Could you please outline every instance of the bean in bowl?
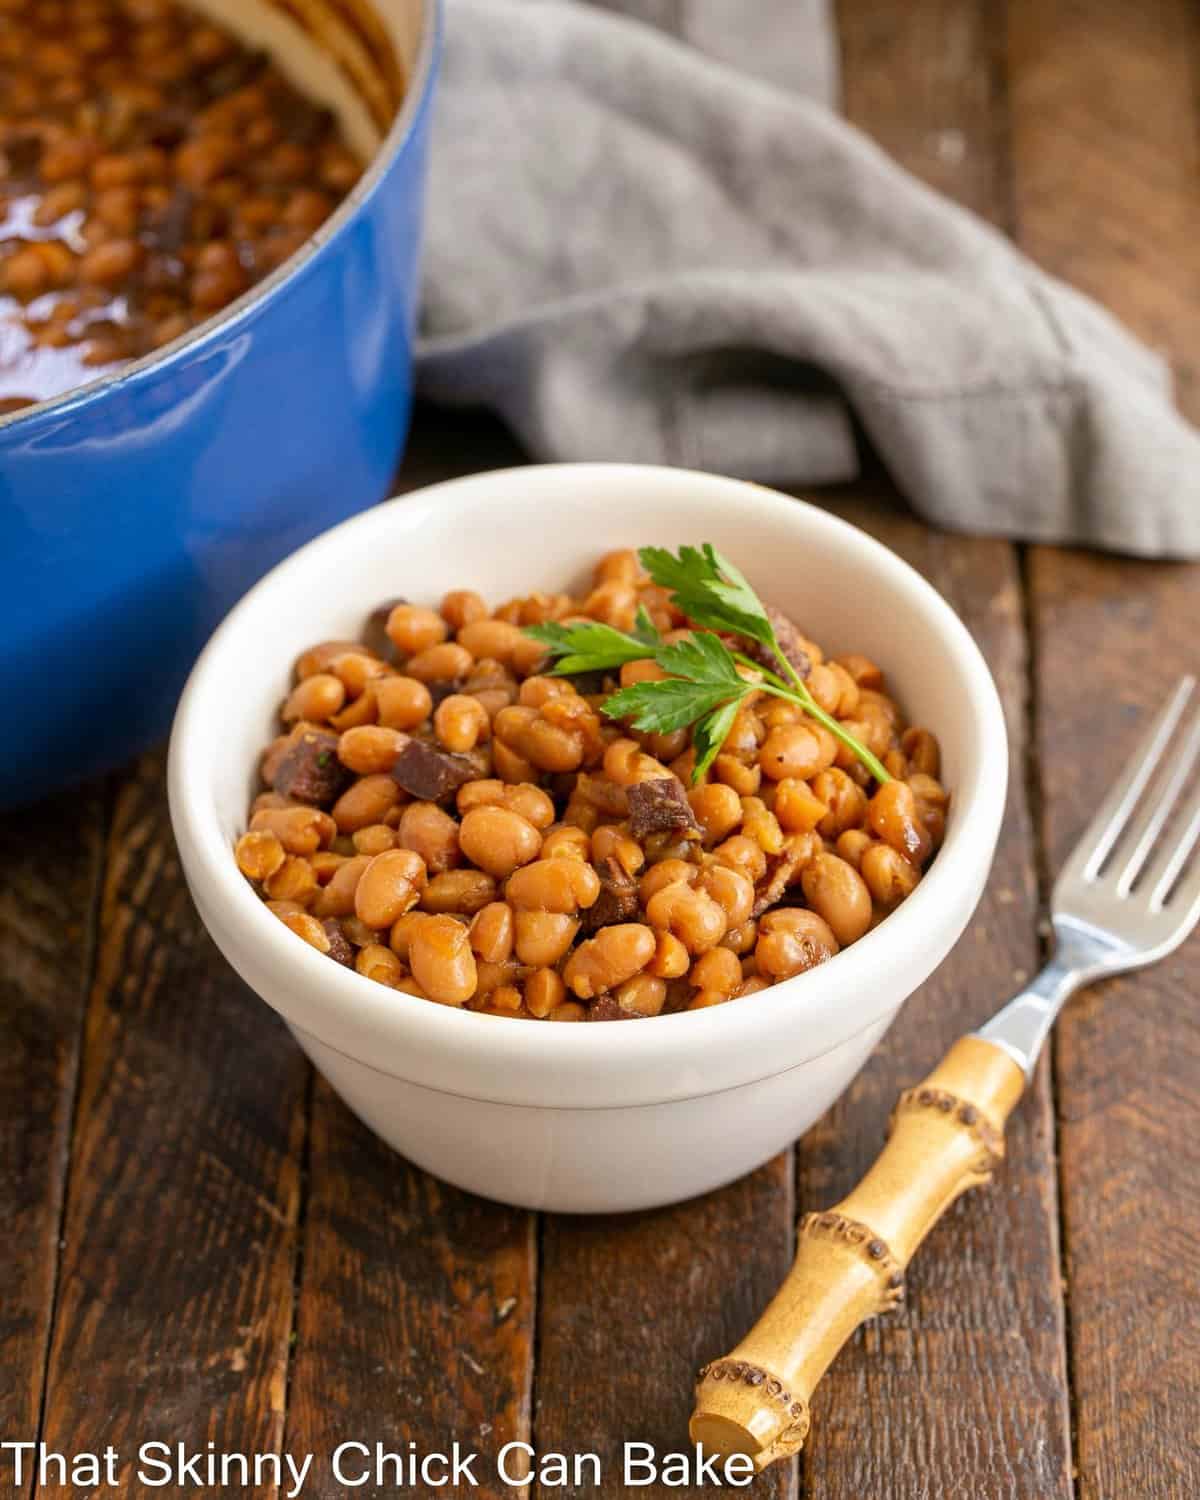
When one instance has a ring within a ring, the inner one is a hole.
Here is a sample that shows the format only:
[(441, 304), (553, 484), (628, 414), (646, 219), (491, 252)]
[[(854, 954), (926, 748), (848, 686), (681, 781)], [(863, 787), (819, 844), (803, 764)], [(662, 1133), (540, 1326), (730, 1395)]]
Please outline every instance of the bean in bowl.
[(176, 0), (0, 0), (0, 413), (53, 397), (177, 339), (281, 265), (318, 228), (359, 177), (363, 165), (342, 138), (332, 115), (297, 92), (274, 64)]
[(601, 559), (585, 597), (543, 592), (492, 608), (473, 590), (451, 590), (436, 609), (398, 599), (373, 610), (359, 639), (322, 641), (301, 652), (281, 714), (281, 734), (265, 749), (248, 827), (235, 846), (238, 867), (285, 926), (324, 955), (398, 991), (495, 1015), (566, 1021), (642, 1018), (744, 998), (827, 961), (884, 919), (912, 892), (942, 838), (948, 802), (934, 733), (906, 723), (878, 664), (857, 653), (829, 656), (788, 617), (763, 605), (731, 563), (707, 547), (613, 552)]

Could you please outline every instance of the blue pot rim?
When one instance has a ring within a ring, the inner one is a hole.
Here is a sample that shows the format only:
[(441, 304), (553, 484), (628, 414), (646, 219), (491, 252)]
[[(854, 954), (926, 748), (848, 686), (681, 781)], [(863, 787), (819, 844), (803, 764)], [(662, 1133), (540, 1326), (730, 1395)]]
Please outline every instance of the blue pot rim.
[(320, 228), (286, 262), (215, 315), (171, 343), (96, 380), (0, 417), (0, 438), (16, 427), (49, 413), (68, 413), (100, 399), (114, 389), (137, 383), (140, 378), (200, 349), (252, 314), (264, 302), (307, 271), (319, 254), (331, 244), (374, 196), (393, 163), (402, 154), (429, 105), (443, 38), (444, 0), (420, 0), (421, 32), (416, 59), (400, 110), (359, 181)]

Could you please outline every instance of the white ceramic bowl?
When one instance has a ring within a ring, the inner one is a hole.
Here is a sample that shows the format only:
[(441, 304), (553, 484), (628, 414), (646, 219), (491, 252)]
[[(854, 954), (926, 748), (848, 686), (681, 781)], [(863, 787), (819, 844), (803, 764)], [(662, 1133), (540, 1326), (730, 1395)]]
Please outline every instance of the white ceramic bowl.
[[(437, 485), (380, 506), (325, 533), (277, 567), (242, 600), (213, 636), (191, 675), (177, 714), (170, 750), (169, 801), (183, 866), (199, 912), (220, 949), (251, 987), (283, 1016), (302, 1047), (354, 1112), (406, 1157), (453, 1183), (507, 1203), (569, 1211), (629, 1210), (684, 1199), (733, 1179), (766, 1160), (809, 1127), (846, 1088), (909, 995), (945, 957), (975, 909), (990, 865), (1003, 811), (1007, 768), (1005, 725), (994, 684), (971, 637), (946, 602), (906, 564), (866, 535), (810, 505), (739, 481), (668, 468), (591, 464), (518, 468)], [(765, 599), (786, 609), (829, 650), (860, 650), (879, 660), (911, 719), (937, 732), (953, 801), (944, 845), (918, 889), (886, 922), (824, 966), (744, 1001), (620, 1025), (537, 1024), (462, 1012), (389, 990), (329, 961), (301, 942), (269, 913), (235, 867), (232, 851), (254, 789), (254, 771), (299, 650), (317, 639), (355, 636), (370, 608), (396, 594), (434, 604), (450, 586), (472, 587), (493, 601), (532, 590), (582, 586), (597, 555), (616, 546), (713, 542), (739, 564)]]

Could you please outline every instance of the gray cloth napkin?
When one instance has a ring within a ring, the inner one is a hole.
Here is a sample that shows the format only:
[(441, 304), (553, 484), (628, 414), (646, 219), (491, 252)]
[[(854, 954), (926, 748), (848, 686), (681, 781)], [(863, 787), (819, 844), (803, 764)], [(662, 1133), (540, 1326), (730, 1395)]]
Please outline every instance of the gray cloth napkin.
[(791, 484), (851, 479), (858, 466), (851, 411), (917, 512), (944, 528), (1089, 545), (1149, 556), (1200, 556), (1200, 436), (1172, 409), (1167, 368), (1099, 307), (1036, 268), (997, 232), (914, 180), (827, 107), (837, 87), (832, 34), (822, 0), (612, 0), (638, 20), (567, 0), (447, 0), (448, 39), (434, 134), (418, 391), (435, 401), (497, 410), (537, 458), (664, 462)]

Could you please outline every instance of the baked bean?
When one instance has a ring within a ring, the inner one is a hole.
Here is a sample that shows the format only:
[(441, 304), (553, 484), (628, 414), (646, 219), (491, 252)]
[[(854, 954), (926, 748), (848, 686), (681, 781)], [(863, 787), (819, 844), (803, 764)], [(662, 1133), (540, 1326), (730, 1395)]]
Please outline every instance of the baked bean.
[(596, 936), (583, 942), (571, 954), (564, 967), (563, 976), (567, 986), (578, 998), (587, 1000), (618, 986), (646, 967), (654, 956), (656, 949), (655, 937), (650, 927), (640, 923), (624, 923), (603, 927)]
[(493, 722), (493, 730), (498, 740), (537, 769), (560, 774), (575, 770), (583, 763), (584, 741), (581, 733), (550, 721), (537, 709), (522, 705), (513, 705), (500, 709)]
[(861, 824), (866, 814), (866, 797), (863, 791), (843, 769), (832, 767), (818, 774), (811, 783), (812, 794), (827, 807), (828, 811), (817, 825), (818, 831), (826, 838), (834, 839), (847, 829)]
[(726, 947), (736, 954), (742, 955), (754, 948), (757, 939), (758, 923), (756, 919), (751, 918), (736, 926), (731, 926), (722, 940), (721, 946)]
[(554, 821), (554, 803), (547, 793), (531, 783), (508, 784), (493, 778), (466, 783), (457, 794), (458, 811), (464, 815), (474, 808), (486, 805), (503, 807), (519, 815), (539, 830), (547, 829)]
[(729, 925), (724, 909), (707, 891), (680, 881), (666, 887), (655, 894), (645, 906), (647, 919), (653, 927), (666, 929), (679, 939), (694, 957), (719, 944)]
[(482, 806), (471, 809), (464, 817), (458, 831), (459, 846), (469, 860), (499, 879), (507, 878), (519, 866), (528, 864), (538, 857), (542, 841), (539, 832), (520, 815), (503, 807)]
[(634, 586), (642, 577), (641, 569), (637, 553), (632, 549), (616, 549), (603, 555), (596, 564), (593, 575), (593, 582), (596, 587), (606, 583), (619, 583), (629, 587)]
[(850, 828), (840, 834), (836, 841), (835, 852), (843, 859), (861, 872), (862, 855), (875, 842), (870, 833), (860, 828)]
[(396, 847), (396, 834), (393, 828), (381, 823), (367, 826), (351, 835), (355, 852), (373, 855), (381, 853)]
[(643, 971), (619, 985), (612, 993), (619, 1009), (627, 1015), (632, 1016), (648, 1017), (660, 1014), (665, 1003), (667, 987), (663, 980)]
[(492, 752), (493, 768), (499, 778), (508, 783), (515, 784), (527, 782), (538, 775), (538, 769), (533, 763), (498, 739), (494, 739), (491, 748)]
[(417, 728), (433, 711), (432, 698), (426, 684), (406, 675), (380, 678), (373, 687), (379, 724), (387, 728), (404, 731)]
[[(478, 593), (470, 590), (456, 589), (448, 592), (444, 595), (440, 608), (440, 614), (451, 631), (458, 632), (464, 627), (488, 618), (488, 611), (486, 603)], [(477, 656), (487, 654), (480, 652), (472, 652)]]
[(327, 883), (319, 892), (314, 903), (314, 913), (320, 917), (344, 917), (355, 913), (355, 893), (362, 874), (371, 862), (372, 856), (357, 855), (347, 859), (334, 873)]
[(785, 908), (766, 913), (759, 921), (758, 934), (754, 955), (757, 970), (775, 980), (781, 980), (806, 971), (836, 955), (840, 945), (829, 923), (819, 913), (801, 908)]
[(263, 889), (271, 900), (291, 901), (301, 905), (308, 905), (319, 890), (316, 876), (309, 861), (301, 856), (288, 854), (278, 868), (263, 881)]
[(627, 828), (620, 825), (604, 825), (596, 830), (591, 839), (591, 856), (598, 865), (612, 859), (628, 875), (636, 875), (645, 864), (645, 850), (630, 834)]
[(688, 951), (680, 940), (671, 932), (661, 929), (655, 929), (655, 954), (647, 965), (647, 971), (653, 975), (669, 980), (679, 978), (687, 973), (691, 961)]
[(434, 913), (452, 912), (472, 916), (496, 898), (496, 883), (493, 877), (483, 871), (470, 869), (453, 869), (431, 876), (421, 899), (422, 910)]
[(835, 658), (836, 664), (843, 668), (859, 689), (879, 690), (883, 684), (883, 675), (880, 669), (870, 658), (858, 653), (844, 653)]
[(758, 764), (747, 764), (731, 754), (721, 753), (714, 759), (712, 771), (718, 782), (731, 788), (739, 797), (757, 794), (761, 786), (762, 770)]
[(449, 627), (444, 619), (434, 610), (400, 602), (390, 612), (384, 629), (399, 654), (406, 657), (415, 655), (446, 640), (449, 634)]
[(567, 951), (578, 932), (580, 924), (578, 919), (569, 915), (546, 911), (519, 909), (514, 914), (515, 948), (516, 954), (521, 963), (537, 967), (548, 967), (558, 962)]
[(724, 911), (729, 929), (738, 927), (749, 919), (755, 898), (755, 888), (749, 878), (738, 869), (715, 863), (703, 868), (696, 881), (696, 886), (711, 896)]
[(490, 720), (482, 705), (474, 697), (452, 693), (438, 705), (434, 717), (434, 728), (438, 741), (447, 749), (456, 753), (465, 753), (490, 737)]
[(778, 782), (774, 802), (773, 811), (781, 827), (788, 832), (808, 832), (818, 827), (829, 811), (828, 805), (821, 800), (806, 782), (791, 778), (786, 778)]
[(294, 806), (278, 809), (264, 809), (254, 814), (251, 820), (251, 831), (268, 831), (274, 834), (288, 853), (303, 856), (312, 854), (319, 848), (330, 846), (336, 833), (336, 822), (330, 815), (311, 807)]
[(883, 784), (874, 794), (867, 806), (867, 820), (872, 831), (888, 845), (919, 865), (927, 858), (930, 851), (930, 837), (919, 818), (916, 799), (912, 786), (905, 781), (893, 780)]
[(720, 1003), (731, 998), (743, 981), (742, 967), (737, 956), (724, 947), (716, 947), (703, 954), (692, 967), (688, 977), (690, 984), (699, 991), (689, 1008), (703, 1008), (714, 1003)]
[(914, 727), (905, 730), (901, 737), (901, 748), (908, 760), (911, 771), (920, 773), (935, 779), (940, 776), (941, 766), (940, 746), (935, 736), (927, 729)]
[(366, 725), (346, 730), (340, 735), (338, 746), (338, 758), (347, 768), (360, 775), (374, 775), (389, 772), (408, 740), (407, 736), (398, 731), (377, 725)]
[(378, 943), (371, 943), (361, 948), (355, 956), (355, 970), (365, 977), (392, 987), (404, 976), (404, 970), (400, 961), (390, 949)]
[(743, 812), (741, 830), (744, 836), (753, 840), (769, 855), (779, 854), (783, 846), (783, 832), (777, 819), (760, 798), (747, 797), (742, 799)]
[(404, 795), (394, 780), (388, 775), (379, 774), (365, 777), (352, 784), (335, 802), (331, 810), (331, 815), (339, 833), (350, 834), (370, 825), (383, 822), (390, 811), (400, 805)]
[(507, 960), (512, 954), (514, 942), (514, 924), (512, 908), (505, 901), (493, 901), (482, 907), (473, 917), (469, 930), (471, 945), (478, 957), (486, 961), (497, 963)]
[(644, 907), (661, 890), (680, 881), (690, 884), (696, 880), (699, 874), (699, 867), (687, 860), (668, 857), (653, 864), (639, 880), (639, 901)]
[(603, 756), (603, 769), (606, 776), (619, 787), (626, 787), (644, 781), (671, 777), (667, 767), (654, 757), (645, 753), (637, 741), (621, 737), (608, 746)]
[(281, 920), (290, 930), (323, 955), (331, 951), (331, 941), (320, 921), (303, 911), (297, 912), (277, 912)]
[(565, 999), (566, 987), (559, 973), (550, 967), (537, 970), (526, 979), (524, 990), (524, 1004), (533, 1016), (540, 1018), (548, 1017)]
[(704, 842), (710, 845), (719, 842), (731, 834), (740, 824), (742, 816), (741, 797), (730, 787), (719, 782), (692, 788), (688, 795), (689, 804), (702, 831)]
[(408, 659), (405, 668), (407, 675), (425, 683), (457, 681), (465, 676), (471, 665), (473, 658), (461, 645), (453, 642), (444, 642), (430, 647)]
[(426, 868), (423, 860), (409, 849), (392, 849), (372, 857), (360, 876), (355, 888), (354, 907), (356, 916), (372, 929), (391, 928), (398, 918), (417, 904), (426, 883)]
[(759, 751), (759, 764), (765, 775), (776, 781), (786, 778), (808, 779), (832, 763), (832, 756), (827, 757), (828, 746), (823, 744), (814, 727), (806, 724), (789, 724), (771, 730)]
[(317, 723), (323, 722), (339, 712), (345, 702), (346, 690), (341, 680), (332, 674), (318, 673), (300, 682), (288, 697), (281, 712), (281, 718), (286, 725), (301, 720)]
[(358, 699), (379, 679), (387, 675), (389, 671), (387, 664), (365, 651), (357, 650), (337, 655), (330, 664), (330, 670), (344, 685), (347, 697), (352, 700)]
[(844, 946), (854, 942), (868, 930), (871, 920), (871, 896), (861, 876), (850, 864), (835, 855), (825, 852), (813, 856), (801, 873), (801, 886), (809, 906), (824, 919), (840, 944)]
[(236, 842), (235, 855), (239, 869), (248, 878), (254, 881), (262, 881), (276, 872), (284, 864), (286, 853), (283, 844), (274, 832), (265, 830), (247, 832)]
[(456, 867), (461, 861), (458, 823), (442, 809), (433, 803), (414, 801), (405, 807), (400, 819), (397, 831), (399, 845), (420, 855), (430, 874), (438, 874)]
[(591, 860), (591, 838), (583, 829), (570, 825), (560, 824), (551, 826), (542, 837), (541, 858), (576, 858), (586, 863)]
[(860, 872), (875, 902), (889, 910), (895, 907), (913, 891), (920, 879), (920, 870), (892, 846), (884, 843), (873, 843), (862, 852)]
[[(640, 600), (668, 643), (692, 637), (664, 590), (625, 578), (629, 554), (581, 602), (566, 595), (535, 594), (502, 603), (493, 615), (473, 590), (450, 591), (437, 613), (391, 600), (368, 617), (364, 646), (324, 641), (297, 660), (297, 683), (282, 711), (292, 730), (269, 746), (261, 766), (270, 786), (297, 736), (320, 724), (339, 732), (339, 760), (356, 778), (329, 815), (270, 791), (256, 798), (238, 859), (256, 881), (280, 916), (322, 921), (339, 958), (393, 988), (496, 1015), (559, 1020), (639, 1018), (723, 1004), (804, 972), (869, 931), (912, 891), (944, 821), (948, 795), (930, 769), (940, 763), (932, 734), (909, 729), (869, 661), (830, 661), (780, 616), (788, 646), (810, 654), (809, 685), (819, 703), (873, 747), (890, 771), (881, 783), (802, 707), (750, 688), (702, 785), (692, 784), (697, 753), (689, 729), (633, 732), (602, 714), (614, 674), (598, 690), (545, 674), (543, 648), (524, 633), (529, 624), (630, 619)], [(668, 776), (682, 780), (695, 823), (666, 814), (635, 835), (647, 810), (629, 788)], [(417, 799), (400, 789), (388, 772), (415, 732), (429, 789)], [(650, 657), (621, 667), (623, 686), (660, 681), (662, 670)], [(406, 882), (389, 865), (407, 859), (423, 878)], [(395, 651), (407, 659), (403, 672), (389, 665)], [(582, 914), (598, 902), (587, 932)], [(455, 817), (444, 808), (453, 787)]]
[(463, 625), (458, 631), (457, 640), (475, 658), (487, 658), (511, 666), (514, 652), (520, 644), (528, 639), (517, 625), (498, 619), (483, 618)]
[(713, 851), (713, 857), (717, 862), (739, 871), (754, 884), (765, 876), (767, 865), (766, 854), (758, 842), (742, 834), (736, 834), (727, 839)]
[(593, 868), (575, 859), (540, 859), (519, 869), (508, 879), (506, 897), (515, 910), (538, 910), (570, 915), (595, 903), (600, 891), (599, 878)]
[(470, 946), (467, 928), (450, 916), (437, 915), (428, 917), (418, 925), (412, 936), (409, 949), (409, 963), (413, 976), (429, 998), (444, 1004), (460, 1006), (475, 994), (477, 978), (476, 962)]
[[(351, 944), (357, 947), (364, 947), (379, 941), (379, 934), (374, 930), (367, 927), (356, 915), (352, 915), (338, 919), (342, 931)], [(326, 919), (331, 921), (336, 919)]]

